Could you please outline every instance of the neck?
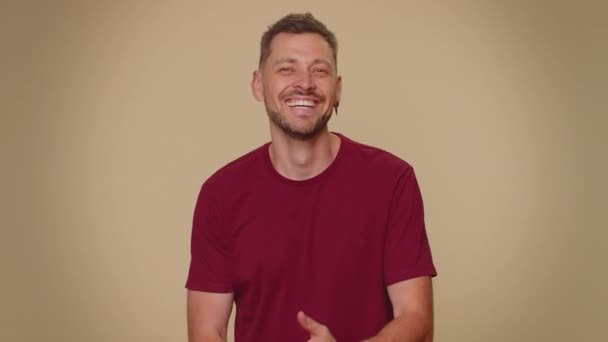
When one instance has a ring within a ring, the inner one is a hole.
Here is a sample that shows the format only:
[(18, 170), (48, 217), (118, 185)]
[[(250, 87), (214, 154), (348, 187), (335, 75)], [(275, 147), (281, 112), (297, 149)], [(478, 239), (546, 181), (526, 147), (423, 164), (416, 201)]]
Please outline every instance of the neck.
[(283, 176), (289, 179), (296, 180), (305, 180), (313, 177), (321, 173), (332, 163), (336, 156), (340, 147), (340, 138), (326, 129), (310, 139), (302, 140), (287, 136), (283, 132), (271, 126), (271, 134), (272, 142), (269, 148), (270, 158), (275, 169)]

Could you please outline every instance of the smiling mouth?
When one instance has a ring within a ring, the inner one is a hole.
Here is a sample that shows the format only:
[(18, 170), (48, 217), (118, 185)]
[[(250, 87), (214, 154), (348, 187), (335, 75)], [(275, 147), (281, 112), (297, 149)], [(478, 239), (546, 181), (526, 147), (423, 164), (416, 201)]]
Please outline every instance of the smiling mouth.
[(314, 107), (317, 103), (318, 102), (313, 100), (295, 99), (291, 99), (286, 101), (286, 104), (290, 107), (294, 108), (295, 107), (301, 107), (310, 108)]

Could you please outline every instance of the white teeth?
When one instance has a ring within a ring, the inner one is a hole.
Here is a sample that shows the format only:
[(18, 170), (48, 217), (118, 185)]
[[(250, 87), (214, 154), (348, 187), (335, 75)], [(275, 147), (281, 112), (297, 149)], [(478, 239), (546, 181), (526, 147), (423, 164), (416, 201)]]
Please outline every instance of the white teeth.
[(293, 100), (295, 101), (291, 101), (287, 104), (291, 107), (301, 106), (308, 107), (314, 107), (314, 101), (304, 100)]

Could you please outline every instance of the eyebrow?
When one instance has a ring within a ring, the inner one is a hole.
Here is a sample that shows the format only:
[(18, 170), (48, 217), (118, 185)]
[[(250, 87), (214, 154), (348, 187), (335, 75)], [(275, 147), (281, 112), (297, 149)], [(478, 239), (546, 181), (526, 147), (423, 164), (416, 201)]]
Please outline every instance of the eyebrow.
[[(289, 63), (291, 64), (296, 63), (296, 59), (288, 57), (284, 57), (286, 58), (281, 58), (272, 63), (272, 66), (274, 66), (285, 63)], [(323, 64), (331, 68), (333, 65), (328, 61), (324, 59), (320, 59), (318, 58), (314, 60), (313, 61), (312, 65), (321, 64)]]
[(324, 59), (316, 59), (313, 61), (313, 65), (319, 64), (323, 64), (331, 68), (333, 68), (333, 64), (328, 61)]
[(294, 63), (297, 61), (293, 58), (281, 58), (272, 63), (273, 66), (275, 66), (279, 64), (288, 63)]

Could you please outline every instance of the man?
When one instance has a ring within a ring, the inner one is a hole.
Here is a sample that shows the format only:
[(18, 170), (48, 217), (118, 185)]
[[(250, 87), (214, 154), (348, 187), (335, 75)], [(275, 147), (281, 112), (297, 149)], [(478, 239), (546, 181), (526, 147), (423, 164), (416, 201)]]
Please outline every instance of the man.
[(189, 337), (191, 342), (226, 341), (227, 326), (232, 306), (236, 302), (235, 337), (237, 342), (285, 341), (431, 341), (433, 332), (432, 277), (436, 275), (425, 230), (421, 196), (411, 165), (384, 151), (358, 143), (340, 134), (328, 131), (327, 123), (339, 104), (342, 80), (337, 74), (337, 44), (334, 35), (310, 14), (286, 16), (270, 27), (262, 37), (259, 67), (253, 74), (252, 91), (255, 98), (264, 102), (269, 117), (271, 141), (220, 169), (203, 184), (196, 206), (193, 223), (190, 272), (187, 280)]

